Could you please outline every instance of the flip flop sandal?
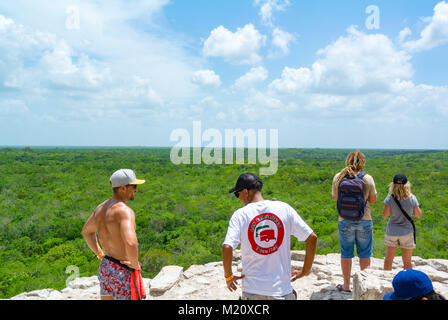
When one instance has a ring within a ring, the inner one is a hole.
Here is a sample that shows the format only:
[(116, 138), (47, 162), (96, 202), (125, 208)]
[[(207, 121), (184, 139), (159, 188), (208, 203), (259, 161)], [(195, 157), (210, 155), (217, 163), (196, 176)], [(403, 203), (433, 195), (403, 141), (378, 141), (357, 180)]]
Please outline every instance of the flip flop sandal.
[(343, 285), (339, 284), (335, 287), (337, 288), (339, 292), (342, 292), (351, 293), (351, 290), (347, 290), (343, 289)]

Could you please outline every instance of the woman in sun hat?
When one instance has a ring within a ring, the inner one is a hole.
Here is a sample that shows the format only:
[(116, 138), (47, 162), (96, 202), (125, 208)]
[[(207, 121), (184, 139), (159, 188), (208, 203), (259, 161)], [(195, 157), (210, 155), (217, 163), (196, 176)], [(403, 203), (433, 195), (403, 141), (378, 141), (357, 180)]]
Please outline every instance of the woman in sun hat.
[(421, 218), (421, 212), (417, 198), (411, 192), (411, 185), (406, 176), (401, 174), (394, 176), (393, 182), (389, 186), (389, 193), (384, 202), (383, 217), (386, 218), (390, 217), (387, 227), (385, 236), (386, 254), (384, 262), (384, 270), (392, 270), (392, 265), (397, 247), (400, 246), (402, 251), (402, 256), (404, 269), (412, 269), (412, 252), (416, 245), (415, 240), (415, 227), (413, 223), (413, 217)]

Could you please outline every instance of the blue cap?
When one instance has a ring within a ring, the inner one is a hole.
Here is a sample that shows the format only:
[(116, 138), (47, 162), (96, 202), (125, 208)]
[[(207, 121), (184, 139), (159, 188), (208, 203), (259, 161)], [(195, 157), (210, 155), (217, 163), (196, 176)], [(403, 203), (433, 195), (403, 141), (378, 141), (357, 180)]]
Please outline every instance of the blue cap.
[(395, 291), (387, 294), (383, 297), (383, 300), (409, 300), (415, 297), (422, 296), (432, 291), (433, 291), (433, 286), (431, 281), (428, 276), (424, 273), (420, 271), (411, 269), (407, 269), (399, 272), (394, 278), (392, 282), (393, 287)]

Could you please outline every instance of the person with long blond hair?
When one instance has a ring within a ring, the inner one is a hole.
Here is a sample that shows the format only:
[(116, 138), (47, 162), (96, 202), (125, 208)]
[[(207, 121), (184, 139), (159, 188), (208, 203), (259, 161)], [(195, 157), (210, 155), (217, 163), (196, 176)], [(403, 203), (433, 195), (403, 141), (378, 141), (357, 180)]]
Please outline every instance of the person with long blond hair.
[(359, 220), (355, 221), (348, 219), (343, 219), (339, 213), (339, 219), (338, 226), (341, 251), (341, 267), (344, 283), (336, 286), (338, 290), (344, 292), (351, 292), (350, 287), (352, 263), (355, 245), (360, 264), (361, 271), (370, 266), (370, 259), (372, 255), (373, 235), (373, 224), (371, 216), (371, 209), (369, 204), (373, 204), (376, 200), (377, 194), (374, 181), (372, 177), (364, 172), (366, 160), (365, 156), (360, 150), (355, 150), (348, 155), (346, 159), (346, 166), (338, 173), (334, 176), (332, 186), (332, 198), (337, 202), (339, 195), (339, 187), (344, 178), (349, 177), (358, 177), (362, 182), (363, 197), (362, 216)]
[(383, 218), (391, 217), (388, 222), (385, 236), (386, 254), (384, 262), (384, 270), (391, 270), (397, 247), (401, 246), (403, 265), (404, 269), (412, 269), (412, 252), (415, 247), (414, 232), (413, 224), (407, 219), (397, 203), (396, 200), (400, 203), (401, 207), (407, 214), (411, 218), (416, 217), (420, 219), (422, 213), (417, 198), (411, 192), (411, 185), (405, 175), (395, 175), (393, 181), (389, 186), (389, 193), (384, 201)]

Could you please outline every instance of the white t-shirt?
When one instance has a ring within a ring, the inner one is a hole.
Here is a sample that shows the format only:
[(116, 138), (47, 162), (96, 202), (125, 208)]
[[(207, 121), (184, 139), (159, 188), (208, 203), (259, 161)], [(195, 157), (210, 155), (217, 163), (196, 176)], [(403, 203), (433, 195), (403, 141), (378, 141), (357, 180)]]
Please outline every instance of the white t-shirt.
[(230, 220), (228, 229), (224, 244), (230, 245), (234, 250), (241, 242), (242, 272), (245, 276), (242, 280), (242, 287), (244, 292), (255, 294), (271, 296), (281, 296), (291, 293), (293, 289), (290, 281), (291, 277), (290, 242), (290, 236), (294, 235), (299, 241), (305, 241), (313, 231), (290, 205), (280, 201), (263, 200), (259, 202), (251, 203), (235, 211)]

